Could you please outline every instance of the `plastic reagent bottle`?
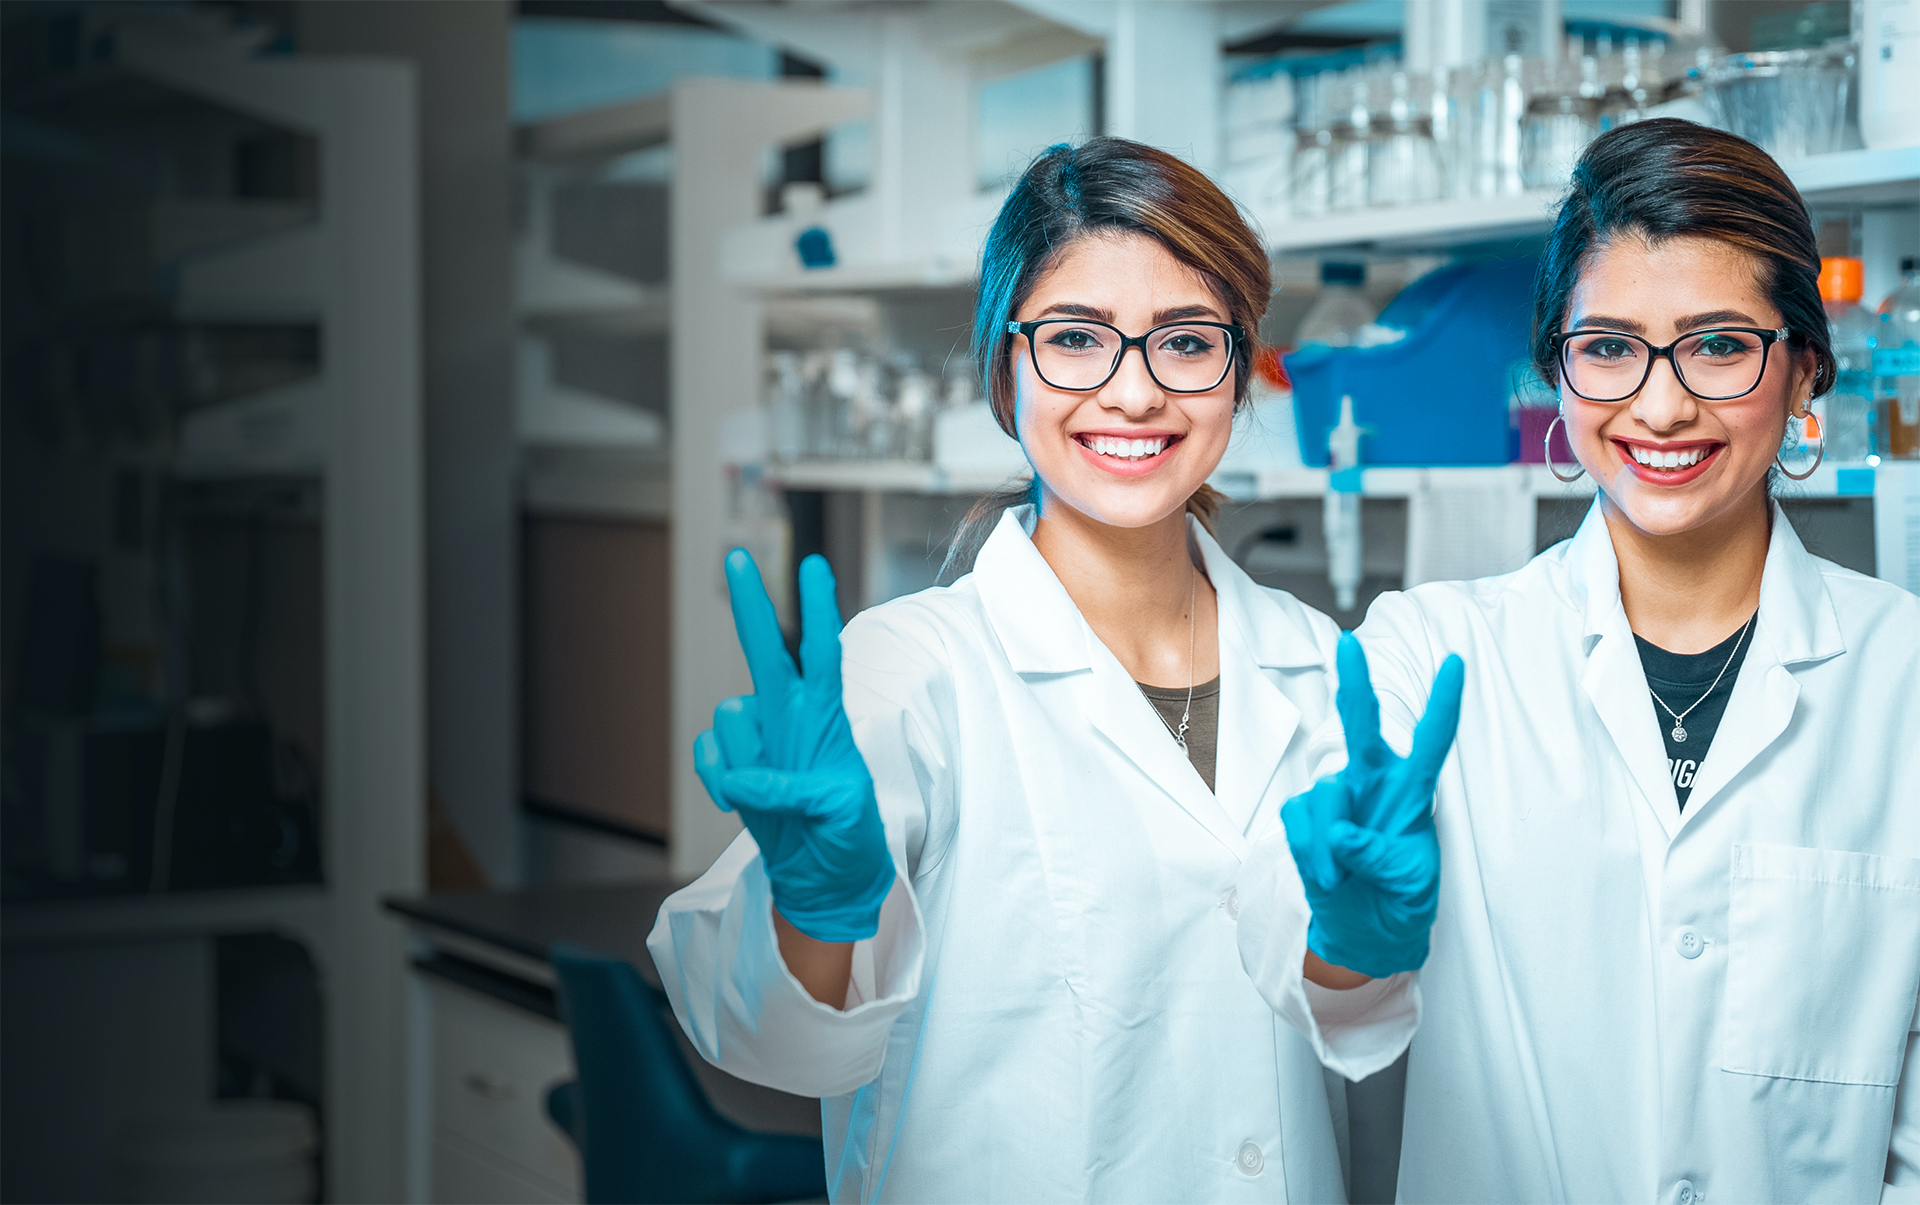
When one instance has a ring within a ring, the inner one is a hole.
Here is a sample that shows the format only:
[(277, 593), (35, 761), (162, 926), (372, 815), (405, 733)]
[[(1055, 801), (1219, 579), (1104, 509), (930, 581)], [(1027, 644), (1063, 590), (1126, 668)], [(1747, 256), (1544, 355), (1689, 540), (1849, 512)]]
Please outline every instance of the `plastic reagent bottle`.
[(1830, 257), (1822, 260), (1819, 285), (1831, 331), (1832, 349), (1839, 366), (1834, 388), (1816, 403), (1825, 442), (1824, 456), (1828, 461), (1847, 462), (1864, 460), (1872, 450), (1870, 419), (1873, 393), (1871, 356), (1879, 324), (1878, 317), (1858, 305), (1863, 291), (1863, 261), (1853, 257)]
[(1329, 561), (1329, 580), (1334, 589), (1337, 609), (1344, 612), (1356, 609), (1362, 561), (1360, 439), (1366, 431), (1355, 422), (1351, 394), (1342, 397), (1340, 422), (1329, 434), (1329, 482), (1323, 508), (1323, 526)]
[(1360, 263), (1325, 262), (1320, 267), (1321, 290), (1319, 297), (1303, 318), (1295, 337), (1296, 347), (1317, 344), (1338, 347), (1353, 346), (1362, 329), (1375, 319), (1377, 312), (1362, 292), (1366, 268)]
[(1874, 400), (1884, 438), (1879, 450), (1881, 455), (1904, 459), (1920, 459), (1920, 258), (1908, 257), (1902, 261), (1903, 285), (1881, 303), (1873, 353)]

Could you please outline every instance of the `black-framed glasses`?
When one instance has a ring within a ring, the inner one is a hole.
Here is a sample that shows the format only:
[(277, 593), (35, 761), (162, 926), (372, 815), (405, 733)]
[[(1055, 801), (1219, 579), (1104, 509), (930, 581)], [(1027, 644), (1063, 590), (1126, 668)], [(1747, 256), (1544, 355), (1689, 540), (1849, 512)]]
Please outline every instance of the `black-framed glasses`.
[(1633, 396), (1644, 386), (1657, 359), (1666, 358), (1682, 386), (1699, 399), (1710, 401), (1732, 400), (1754, 391), (1763, 377), (1771, 346), (1788, 338), (1789, 329), (1722, 327), (1692, 332), (1666, 346), (1656, 347), (1640, 336), (1609, 330), (1577, 330), (1556, 335), (1563, 381), (1578, 397), (1597, 402), (1618, 402)]
[(1026, 335), (1034, 368), (1043, 382), (1055, 389), (1080, 392), (1099, 389), (1112, 378), (1128, 348), (1139, 348), (1153, 382), (1170, 393), (1205, 393), (1220, 386), (1234, 366), (1236, 350), (1246, 343), (1244, 333), (1237, 325), (1205, 321), (1165, 323), (1137, 336), (1128, 336), (1110, 324), (1088, 319), (1069, 318), (1007, 323), (1006, 333)]

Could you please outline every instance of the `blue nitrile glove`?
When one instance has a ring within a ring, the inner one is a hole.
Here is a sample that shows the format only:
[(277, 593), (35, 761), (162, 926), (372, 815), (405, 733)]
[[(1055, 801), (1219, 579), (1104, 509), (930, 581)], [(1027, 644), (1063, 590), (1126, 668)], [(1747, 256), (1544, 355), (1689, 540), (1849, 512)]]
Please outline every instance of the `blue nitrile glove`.
[(1435, 675), (1428, 705), (1414, 733), (1409, 756), (1398, 757), (1380, 735), (1378, 705), (1360, 642), (1345, 632), (1338, 645), (1339, 686), (1337, 700), (1348, 750), (1348, 766), (1283, 806), (1282, 823), (1312, 911), (1307, 947), (1328, 963), (1378, 978), (1422, 967), (1428, 954), (1428, 936), (1437, 911), (1441, 860), (1432, 812), (1435, 785), (1458, 726), (1465, 667), (1459, 656), (1449, 655)]
[(725, 561), (737, 634), (754, 683), (754, 695), (725, 699), (716, 710), (714, 728), (695, 739), (695, 767), (711, 796), (722, 809), (737, 811), (761, 850), (777, 911), (804, 934), (824, 942), (851, 942), (875, 936), (881, 907), (896, 877), (872, 781), (854, 741), (842, 702), (840, 628), (835, 579), (824, 557), (808, 556), (799, 568), (802, 627), (800, 674), (786, 650), (775, 612), (750, 554), (736, 548)]

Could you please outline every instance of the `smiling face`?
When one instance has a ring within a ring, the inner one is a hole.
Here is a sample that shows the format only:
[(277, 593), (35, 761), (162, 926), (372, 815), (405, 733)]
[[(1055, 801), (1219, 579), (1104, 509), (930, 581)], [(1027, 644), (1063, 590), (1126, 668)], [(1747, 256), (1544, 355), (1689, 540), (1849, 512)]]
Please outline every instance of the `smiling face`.
[[(1043, 518), (1061, 504), (1099, 523), (1126, 528), (1146, 527), (1183, 513), (1186, 501), (1220, 463), (1231, 432), (1235, 378), (1230, 369), (1216, 386), (1202, 393), (1171, 393), (1155, 381), (1138, 349), (1128, 349), (1113, 376), (1097, 389), (1083, 392), (1056, 388), (1038, 374), (1028, 336), (1010, 335), (1017, 435), (1040, 483)], [(1014, 320), (1090, 319), (1134, 336), (1181, 321), (1229, 323), (1233, 320), (1207, 281), (1152, 238), (1130, 233), (1085, 236), (1067, 248), (1014, 314)], [(1053, 366), (1080, 357), (1100, 362), (1087, 379), (1096, 379), (1111, 360), (1112, 331), (1066, 324), (1034, 332), (1052, 380), (1076, 384)], [(1162, 379), (1178, 378), (1177, 365), (1216, 353), (1226, 334), (1209, 326), (1158, 330), (1152, 342)]]
[[(1762, 502), (1768, 469), (1779, 450), (1789, 412), (1804, 416), (1814, 368), (1810, 354), (1795, 355), (1783, 341), (1766, 348), (1764, 372), (1753, 390), (1728, 400), (1704, 401), (1683, 388), (1668, 361), (1656, 361), (1639, 391), (1617, 402), (1596, 402), (1580, 397), (1570, 387), (1564, 359), (1560, 394), (1574, 452), (1619, 514), (1649, 536), (1673, 535), (1698, 530)], [(1691, 333), (1729, 327), (1776, 329), (1786, 324), (1765, 291), (1760, 261), (1720, 240), (1678, 236), (1653, 245), (1630, 235), (1596, 248), (1569, 299), (1564, 331), (1601, 329), (1639, 335), (1657, 348), (1675, 343)], [(1743, 375), (1736, 362), (1758, 355), (1752, 335), (1684, 341), (1673, 351), (1689, 381), (1706, 393), (1718, 393), (1712, 382)], [(1643, 363), (1647, 350), (1623, 341), (1599, 341), (1582, 355), (1593, 364), (1636, 353)], [(1629, 385), (1638, 368), (1608, 368), (1627, 373)]]

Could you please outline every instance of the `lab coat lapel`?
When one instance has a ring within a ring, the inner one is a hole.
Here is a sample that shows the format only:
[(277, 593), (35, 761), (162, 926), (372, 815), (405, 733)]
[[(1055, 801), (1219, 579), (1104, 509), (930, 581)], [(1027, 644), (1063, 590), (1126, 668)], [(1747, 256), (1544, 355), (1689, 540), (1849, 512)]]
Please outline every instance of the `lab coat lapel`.
[(1788, 666), (1819, 661), (1844, 653), (1844, 641), (1819, 563), (1805, 549), (1784, 513), (1776, 505), (1768, 554), (1764, 568), (1758, 619), (1750, 637), (1752, 643), (1707, 754), (1695, 778), (1683, 823), (1708, 807), (1726, 786), (1769, 748), (1787, 729), (1797, 704), (1800, 686)]
[(1244, 855), (1245, 841), (1130, 676), (1107, 649), (1101, 645), (1091, 674), (1077, 681), (1077, 695), (1092, 725), (1110, 742), (1237, 857)]
[(1073, 675), (1072, 694), (1092, 726), (1118, 754), (1134, 764), (1199, 823), (1238, 856), (1243, 852), (1244, 841), (1130, 676), (1090, 628), (1028, 535), (1034, 510), (1025, 505), (1008, 510), (976, 559), (974, 578), (988, 617), (1014, 671), (1022, 675)]
[(1617, 561), (1598, 499), (1575, 535), (1568, 557), (1576, 595), (1581, 597), (1585, 618), (1583, 642), (1588, 652), (1580, 681), (1617, 748), (1642, 796), (1642, 805), (1650, 808), (1669, 840), (1678, 832), (1680, 817), (1668, 772), (1666, 755), (1638, 651), (1620, 599)]
[(1262, 671), (1324, 664), (1324, 656), (1302, 624), (1286, 612), (1238, 566), (1196, 522), (1191, 526), (1219, 601), (1221, 679), (1214, 795), (1240, 834), (1246, 834), (1300, 724), (1301, 712)]

